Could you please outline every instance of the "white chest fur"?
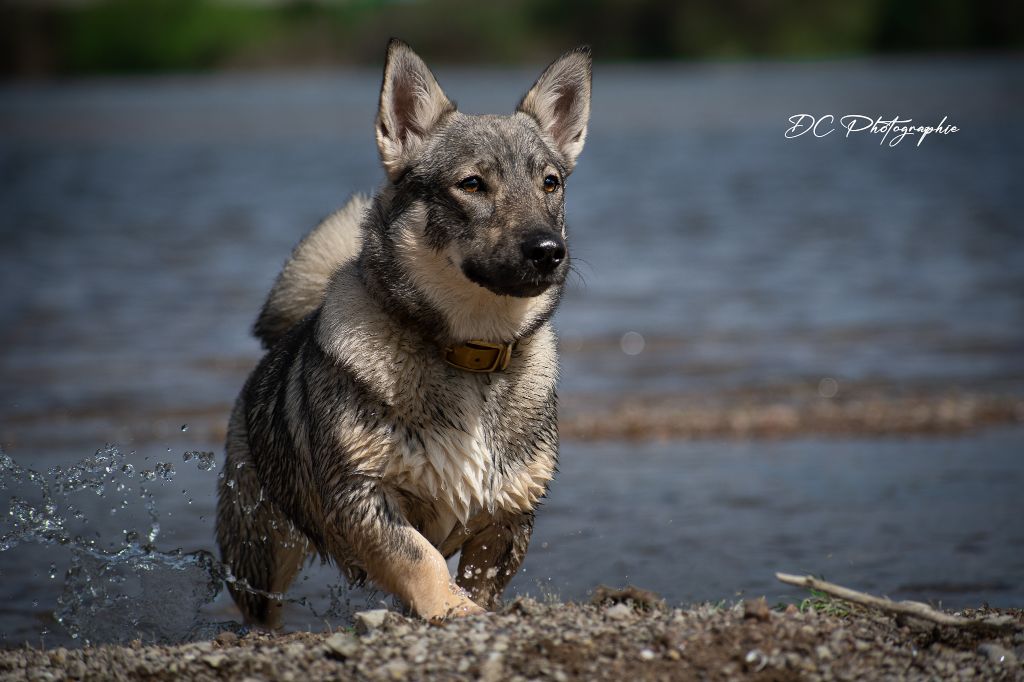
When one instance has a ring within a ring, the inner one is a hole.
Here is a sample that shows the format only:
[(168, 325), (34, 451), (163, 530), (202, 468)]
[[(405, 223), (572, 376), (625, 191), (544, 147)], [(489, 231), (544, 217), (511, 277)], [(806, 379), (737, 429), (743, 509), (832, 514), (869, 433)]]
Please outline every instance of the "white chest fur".
[(504, 481), (500, 480), (479, 414), (462, 412), (459, 417), (463, 430), (434, 424), (398, 435), (385, 469), (384, 478), (391, 484), (424, 500), (434, 500), (438, 513), (447, 512), (465, 524), (473, 514), (483, 510), (493, 512), (495, 508), (508, 506), (507, 495), (503, 494)]

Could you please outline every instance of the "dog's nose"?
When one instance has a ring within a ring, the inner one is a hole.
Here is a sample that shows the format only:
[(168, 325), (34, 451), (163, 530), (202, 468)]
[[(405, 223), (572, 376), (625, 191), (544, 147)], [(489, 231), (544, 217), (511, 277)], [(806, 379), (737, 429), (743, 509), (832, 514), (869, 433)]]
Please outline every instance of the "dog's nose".
[(529, 237), (522, 244), (522, 250), (525, 257), (541, 274), (549, 274), (554, 271), (566, 256), (565, 242), (558, 236), (547, 232)]

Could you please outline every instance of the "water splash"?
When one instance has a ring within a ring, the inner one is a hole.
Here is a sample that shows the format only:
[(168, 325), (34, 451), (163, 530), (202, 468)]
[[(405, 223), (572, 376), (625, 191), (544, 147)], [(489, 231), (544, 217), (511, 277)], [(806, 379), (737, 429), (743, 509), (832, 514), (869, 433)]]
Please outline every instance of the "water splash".
[[(160, 534), (159, 514), (149, 482), (158, 485), (174, 480), (174, 467), (166, 462), (157, 463), (155, 471), (143, 470), (136, 479), (135, 468), (118, 448), (107, 444), (90, 457), (67, 467), (53, 466), (44, 474), (22, 466), (0, 450), (0, 490), (12, 490), (0, 537), (0, 553), (27, 543), (66, 548), (72, 557), (55, 617), (74, 639), (83, 642), (122, 642), (137, 638), (148, 641), (175, 642), (187, 639), (190, 633), (203, 625), (199, 610), (217, 596), (225, 579), (220, 563), (208, 552), (160, 552), (154, 544)], [(82, 495), (101, 497), (100, 503), (111, 503), (111, 514), (142, 504), (144, 527), (123, 529), (123, 538), (104, 547), (102, 534), (93, 526), (82, 507), (97, 505), (95, 500), (81, 500)], [(57, 562), (49, 563), (48, 578), (57, 579)]]
[(165, 553), (131, 543), (117, 553), (109, 554), (74, 547), (71, 568), (67, 571), (63, 592), (58, 600), (57, 619), (74, 638), (87, 642), (126, 642), (136, 638), (154, 642), (175, 642), (187, 640), (194, 631), (208, 625), (201, 616), (201, 608), (214, 600), (220, 590), (222, 579), (219, 562), (206, 551)]
[[(0, 518), (0, 553), (28, 544), (47, 548), (43, 566), (50, 565), (45, 575), (55, 582), (62, 572), (57, 566), (68, 566), (54, 616), (75, 642), (84, 643), (126, 642), (137, 638), (149, 642), (174, 643), (211, 635), (224, 629), (243, 629), (241, 623), (213, 621), (203, 610), (215, 600), (226, 582), (298, 606), (311, 627), (328, 622), (350, 624), (353, 612), (370, 604), (377, 594), (351, 590), (347, 584), (328, 584), (326, 609), (321, 599), (262, 593), (235, 579), (227, 568), (208, 552), (161, 551), (155, 546), (162, 530), (156, 494), (174, 482), (176, 472), (171, 462), (158, 461), (152, 469), (139, 469), (127, 459), (136, 453), (125, 453), (109, 444), (92, 455), (70, 466), (54, 466), (44, 474), (22, 466), (0, 449), (0, 490), (9, 493), (7, 514)], [(183, 462), (194, 462), (198, 470), (205, 472), (216, 468), (214, 452), (190, 451), (183, 453)], [(126, 519), (112, 535), (108, 521), (102, 523), (103, 509)], [(187, 487), (181, 491), (190, 505), (192, 499)]]

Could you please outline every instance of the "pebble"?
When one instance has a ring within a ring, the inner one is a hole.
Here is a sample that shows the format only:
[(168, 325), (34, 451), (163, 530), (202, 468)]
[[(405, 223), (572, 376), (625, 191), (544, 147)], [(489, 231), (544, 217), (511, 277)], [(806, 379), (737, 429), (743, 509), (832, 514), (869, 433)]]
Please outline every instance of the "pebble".
[(631, 617), (634, 612), (632, 608), (625, 604), (621, 603), (610, 607), (606, 610), (605, 614), (608, 619), (615, 620), (623, 620)]
[(771, 611), (765, 599), (761, 598), (756, 600), (744, 600), (743, 605), (744, 618), (761, 621), (769, 621), (771, 616)]
[(504, 656), (500, 653), (491, 653), (480, 667), (480, 678), (481, 682), (501, 682), (504, 678)]
[(224, 631), (215, 636), (215, 641), (223, 646), (231, 645), (237, 643), (239, 638), (237, 634), (231, 631)]
[(203, 656), (201, 660), (212, 668), (216, 669), (220, 667), (227, 658), (224, 654), (215, 653)]
[(326, 639), (324, 644), (328, 652), (344, 659), (350, 658), (356, 655), (359, 651), (360, 645), (357, 639), (351, 635), (347, 633), (338, 632), (333, 634)]
[(375, 609), (366, 611), (358, 612), (354, 615), (354, 619), (356, 627), (356, 631), (364, 635), (380, 628), (384, 625), (389, 611), (386, 609)]
[(409, 674), (409, 665), (405, 662), (401, 660), (394, 660), (383, 665), (380, 669), (384, 676), (393, 680), (402, 680)]
[(1017, 657), (1014, 652), (995, 643), (987, 642), (978, 646), (978, 652), (984, 655), (992, 662), (1014, 668), (1017, 664)]

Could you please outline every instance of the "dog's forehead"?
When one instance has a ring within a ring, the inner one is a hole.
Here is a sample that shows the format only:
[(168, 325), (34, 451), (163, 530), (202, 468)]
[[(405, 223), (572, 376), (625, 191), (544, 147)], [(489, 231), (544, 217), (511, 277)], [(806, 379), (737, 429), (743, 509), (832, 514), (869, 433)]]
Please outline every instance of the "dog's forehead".
[(444, 149), (448, 158), (443, 161), (446, 165), (451, 163), (482, 162), (506, 167), (513, 162), (525, 162), (526, 168), (554, 162), (555, 154), (540, 136), (537, 126), (528, 116), (519, 113), (510, 115), (468, 115), (457, 111), (438, 134), (433, 147), (437, 150)]

